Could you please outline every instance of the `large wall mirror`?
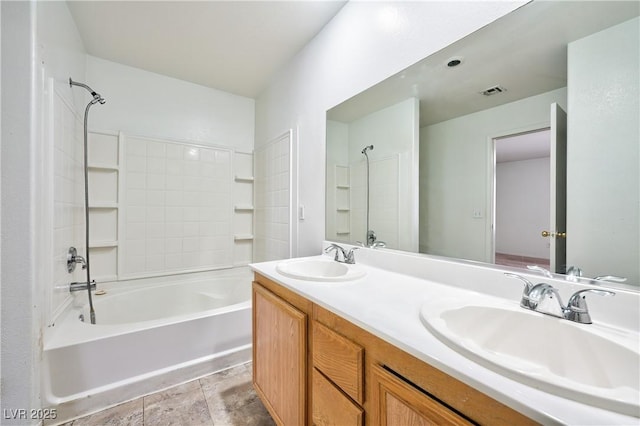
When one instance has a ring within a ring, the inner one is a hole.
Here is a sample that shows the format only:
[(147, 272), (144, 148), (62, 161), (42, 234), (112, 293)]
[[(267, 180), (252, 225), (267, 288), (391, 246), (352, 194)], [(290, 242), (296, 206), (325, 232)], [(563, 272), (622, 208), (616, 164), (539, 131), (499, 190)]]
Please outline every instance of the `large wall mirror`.
[(534, 1), (337, 106), (327, 112), (326, 239), (516, 267), (536, 265), (552, 271), (608, 280), (626, 278), (625, 284), (640, 286), (640, 2)]

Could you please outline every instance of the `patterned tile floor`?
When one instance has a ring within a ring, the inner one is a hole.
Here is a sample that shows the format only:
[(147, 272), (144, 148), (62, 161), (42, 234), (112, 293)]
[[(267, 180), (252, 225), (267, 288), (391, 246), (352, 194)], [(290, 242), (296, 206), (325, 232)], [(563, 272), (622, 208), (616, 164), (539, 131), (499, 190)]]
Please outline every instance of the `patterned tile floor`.
[(116, 406), (64, 424), (63, 426), (177, 426), (223, 425), (228, 426), (271, 426), (275, 424), (252, 388), (252, 365), (248, 363), (190, 382)]

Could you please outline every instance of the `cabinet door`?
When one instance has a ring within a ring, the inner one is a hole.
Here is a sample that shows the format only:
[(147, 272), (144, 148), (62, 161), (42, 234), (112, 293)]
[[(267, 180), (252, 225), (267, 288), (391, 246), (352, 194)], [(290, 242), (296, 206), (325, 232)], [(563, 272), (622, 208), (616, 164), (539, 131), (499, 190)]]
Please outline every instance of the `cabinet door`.
[(313, 373), (312, 408), (314, 426), (361, 426), (363, 422), (363, 410), (346, 396), (333, 384), (314, 368)]
[(372, 378), (372, 407), (374, 411), (373, 424), (384, 426), (416, 426), (439, 425), (470, 425), (471, 423), (414, 386), (376, 365), (372, 365)]
[(305, 424), (306, 412), (306, 315), (266, 289), (254, 282), (253, 287), (253, 381), (256, 391), (271, 414), (279, 425), (296, 426)]

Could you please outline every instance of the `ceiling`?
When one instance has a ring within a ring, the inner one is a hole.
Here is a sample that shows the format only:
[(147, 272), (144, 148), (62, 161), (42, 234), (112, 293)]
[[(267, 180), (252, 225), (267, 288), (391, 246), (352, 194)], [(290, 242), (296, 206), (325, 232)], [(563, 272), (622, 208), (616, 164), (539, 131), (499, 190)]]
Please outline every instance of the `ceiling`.
[(332, 0), (274, 1), (66, 1), (89, 55), (247, 97), (256, 98), (266, 87), (276, 72), (295, 56), (338, 12), (346, 2)]
[(519, 161), (550, 157), (550, 129), (545, 129), (538, 131), (524, 133), (496, 139), (496, 163)]
[[(640, 12), (640, 1), (534, 1), (501, 18), (470, 35), (335, 107), (328, 112), (328, 118), (336, 121), (349, 122), (414, 96), (420, 100), (420, 127), (423, 127), (567, 86), (567, 43), (638, 16)], [(504, 87), (507, 91), (491, 96), (484, 96), (479, 92), (496, 85)], [(446, 67), (452, 58), (462, 58), (462, 64), (453, 68)]]

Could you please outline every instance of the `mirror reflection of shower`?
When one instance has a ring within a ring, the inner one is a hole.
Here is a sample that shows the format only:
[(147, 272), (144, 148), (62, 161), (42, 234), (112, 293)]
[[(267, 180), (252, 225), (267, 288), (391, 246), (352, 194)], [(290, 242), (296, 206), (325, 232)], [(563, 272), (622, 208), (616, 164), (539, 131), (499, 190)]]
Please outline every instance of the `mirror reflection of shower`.
[(76, 82), (69, 78), (69, 83), (70, 87), (77, 86), (82, 87), (88, 91), (92, 97), (91, 101), (86, 105), (84, 116), (84, 195), (85, 220), (85, 242), (86, 252), (84, 258), (77, 256), (79, 259), (83, 259), (83, 267), (86, 271), (86, 282), (74, 283), (70, 283), (70, 291), (87, 290), (90, 312), (91, 323), (95, 325), (96, 321), (95, 311), (93, 305), (91, 290), (96, 288), (95, 281), (91, 280), (90, 268), (89, 245), (89, 223), (88, 168), (88, 115), (90, 107), (97, 103), (103, 104), (106, 102), (102, 96), (93, 90), (87, 85), (82, 83)]
[(365, 156), (366, 160), (366, 238), (365, 243), (359, 243), (363, 245), (363, 246), (375, 248), (380, 247), (384, 247), (387, 245), (381, 241), (377, 241), (377, 237), (374, 231), (370, 227), (370, 182), (369, 159), (367, 152), (374, 149), (374, 145), (368, 145), (360, 152)]

